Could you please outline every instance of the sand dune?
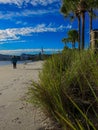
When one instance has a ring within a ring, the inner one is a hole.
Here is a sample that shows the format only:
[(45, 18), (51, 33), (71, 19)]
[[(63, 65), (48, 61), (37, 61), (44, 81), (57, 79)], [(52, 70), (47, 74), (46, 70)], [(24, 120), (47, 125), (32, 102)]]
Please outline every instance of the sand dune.
[(39, 62), (34, 62), (26, 64), (27, 65), (21, 64), (20, 63), (17, 67), (17, 69), (13, 69), (12, 66), (13, 65), (4, 66), (0, 66), (0, 130), (38, 130), (41, 126), (40, 121), (41, 116), (39, 116), (40, 112), (32, 105), (28, 103), (24, 100), (26, 92), (28, 91), (28, 87), (29, 87), (32, 80), (38, 80), (38, 74), (42, 67), (43, 62), (41, 61), (37, 61)]

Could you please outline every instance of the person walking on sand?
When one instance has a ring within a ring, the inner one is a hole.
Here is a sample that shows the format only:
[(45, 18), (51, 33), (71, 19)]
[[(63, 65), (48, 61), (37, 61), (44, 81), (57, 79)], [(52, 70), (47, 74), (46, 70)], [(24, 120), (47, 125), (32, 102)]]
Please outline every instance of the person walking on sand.
[(17, 58), (18, 57), (14, 56), (12, 58), (13, 69), (16, 69), (17, 67)]

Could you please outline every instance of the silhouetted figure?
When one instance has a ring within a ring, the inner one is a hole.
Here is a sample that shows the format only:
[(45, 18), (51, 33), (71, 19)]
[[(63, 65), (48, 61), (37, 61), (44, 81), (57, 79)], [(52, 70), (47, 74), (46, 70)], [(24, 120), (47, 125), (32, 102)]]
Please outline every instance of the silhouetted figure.
[(39, 60), (41, 60), (42, 59), (41, 52), (39, 52)]
[(13, 69), (16, 69), (17, 65), (17, 58), (18, 57), (14, 56), (12, 58)]

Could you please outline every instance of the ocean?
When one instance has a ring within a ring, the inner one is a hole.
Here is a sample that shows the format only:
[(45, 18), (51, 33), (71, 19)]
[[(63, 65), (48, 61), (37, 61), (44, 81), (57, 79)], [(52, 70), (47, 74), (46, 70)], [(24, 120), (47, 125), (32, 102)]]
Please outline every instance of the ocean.
[[(0, 61), (0, 66), (11, 65), (12, 65), (12, 62), (10, 61)], [(26, 62), (24, 61), (18, 61), (17, 64), (24, 64)]]

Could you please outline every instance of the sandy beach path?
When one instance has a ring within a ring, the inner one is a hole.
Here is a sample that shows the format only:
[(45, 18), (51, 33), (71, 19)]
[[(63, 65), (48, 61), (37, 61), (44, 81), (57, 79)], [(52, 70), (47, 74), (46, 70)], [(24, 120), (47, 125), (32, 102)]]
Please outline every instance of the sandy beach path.
[(25, 101), (24, 100), (25, 95), (28, 90), (29, 85), (30, 87), (30, 83), (32, 80), (37, 80), (38, 78), (38, 74), (42, 67), (43, 62), (41, 61), (36, 62), (29, 63), (26, 65), (20, 64), (16, 67), (18, 68), (13, 70), (12, 65), (4, 66), (0, 66), (0, 130), (39, 130), (40, 126), (41, 127), (39, 122), (41, 117), (39, 115), (40, 113), (36, 110), (34, 106), (30, 104)]

